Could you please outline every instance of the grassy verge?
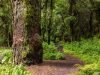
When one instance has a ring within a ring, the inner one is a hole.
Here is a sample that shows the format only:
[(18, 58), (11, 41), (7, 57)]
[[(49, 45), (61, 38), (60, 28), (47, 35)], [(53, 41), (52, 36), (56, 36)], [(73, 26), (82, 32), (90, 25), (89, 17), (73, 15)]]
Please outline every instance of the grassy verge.
[(79, 72), (73, 75), (100, 75), (100, 39), (96, 38), (92, 38), (94, 39), (82, 40), (79, 42), (66, 43), (64, 46), (64, 52), (67, 54), (73, 54), (85, 62), (86, 62), (86, 65), (85, 66), (81, 68)]
[(69, 54), (73, 54), (79, 57), (79, 58), (87, 63), (91, 63), (99, 61), (100, 57), (100, 39), (95, 38), (93, 39), (83, 40), (79, 42), (66, 43), (64, 46), (64, 51), (67, 55), (67, 52)]
[(12, 62), (12, 50), (10, 49), (4, 48), (0, 48), (0, 59), (1, 57), (0, 64), (0, 75), (32, 75), (32, 74), (25, 70), (24, 66), (20, 64), (21, 65), (13, 65)]

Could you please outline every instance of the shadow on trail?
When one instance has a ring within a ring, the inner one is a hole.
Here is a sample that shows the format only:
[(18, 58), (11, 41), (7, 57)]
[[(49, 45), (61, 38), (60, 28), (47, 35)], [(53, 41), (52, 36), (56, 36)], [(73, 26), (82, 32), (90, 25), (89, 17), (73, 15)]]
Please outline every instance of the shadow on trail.
[(76, 60), (68, 61), (70, 60), (45, 60), (44, 63), (39, 65), (40, 66), (53, 66), (60, 67), (64, 68), (62, 67), (67, 68), (65, 67), (69, 68), (67, 67), (72, 67), (76, 65), (76, 64), (83, 65), (83, 62)]
[(65, 60), (43, 60), (45, 61), (41, 64), (37, 65), (31, 65), (26, 67), (26, 69), (30, 72), (34, 74), (32, 75), (36, 74), (34, 75), (67, 75), (71, 73), (77, 72), (79, 69), (76, 65), (75, 67), (76, 64), (83, 66), (84, 64), (84, 62), (83, 62), (79, 59), (71, 55), (66, 55), (65, 58)]

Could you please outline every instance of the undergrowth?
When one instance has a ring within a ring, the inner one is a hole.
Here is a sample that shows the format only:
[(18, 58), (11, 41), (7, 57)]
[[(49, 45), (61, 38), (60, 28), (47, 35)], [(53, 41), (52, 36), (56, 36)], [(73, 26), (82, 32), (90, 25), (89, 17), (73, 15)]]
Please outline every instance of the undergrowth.
[(25, 70), (24, 66), (20, 64), (21, 65), (14, 65), (12, 62), (12, 56), (13, 58), (12, 54), (12, 50), (11, 49), (1, 48), (0, 49), (0, 75), (32, 75), (32, 74)]
[(32, 75), (32, 74), (25, 70), (25, 68), (21, 65), (17, 65), (7, 64), (4, 64), (0, 65), (0, 75)]
[(43, 52), (44, 50), (43, 56), (44, 60), (60, 60), (64, 59), (63, 56), (63, 54), (61, 52), (57, 51), (57, 47), (53, 44), (55, 43), (51, 43), (49, 46), (48, 43), (44, 42), (43, 45), (43, 50), (44, 48)]
[(76, 42), (66, 43), (64, 46), (64, 52), (67, 54), (72, 54), (78, 57), (85, 62), (85, 66), (80, 68), (79, 72), (78, 72), (75, 74), (72, 75), (100, 75), (100, 39), (96, 38), (94, 38), (92, 39), (84, 40), (84, 39), (78, 42), (74, 41)]
[(96, 62), (100, 59), (100, 39), (94, 38), (93, 39), (83, 40), (79, 42), (74, 41), (76, 42), (66, 43), (64, 46), (64, 51), (67, 55), (67, 52), (69, 54), (73, 54), (79, 57), (79, 58), (87, 63), (91, 63)]
[(80, 69), (77, 73), (71, 75), (100, 75), (100, 61), (96, 62), (98, 63), (94, 63), (86, 65)]
[[(94, 39), (90, 39), (84, 40), (84, 39), (80, 41), (78, 41), (67, 43), (64, 44), (64, 53), (67, 54), (72, 54), (78, 57), (87, 64), (85, 66), (80, 68), (79, 72), (78, 72), (75, 74), (73, 75), (100, 75), (100, 39), (96, 38), (92, 38)], [(16, 66), (12, 64), (12, 51), (13, 50), (9, 49), (0, 48), (0, 57), (2, 57), (2, 60), (0, 60), (0, 75), (33, 75), (31, 74), (25, 70), (24, 66), (20, 65)], [(57, 47), (53, 44), (55, 43), (51, 43), (49, 46), (45, 41), (43, 44), (44, 53), (43, 54), (44, 57), (42, 58), (45, 60), (62, 60), (63, 58), (63, 54), (61, 52), (57, 51)]]

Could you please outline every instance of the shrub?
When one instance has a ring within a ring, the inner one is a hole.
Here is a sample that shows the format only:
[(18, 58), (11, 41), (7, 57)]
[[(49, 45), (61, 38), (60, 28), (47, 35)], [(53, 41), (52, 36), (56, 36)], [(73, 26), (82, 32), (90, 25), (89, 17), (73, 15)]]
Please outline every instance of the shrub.
[(10, 64), (3, 64), (1, 65), (0, 66), (0, 75), (32, 75), (32, 74), (25, 70), (23, 66), (21, 65), (17, 65), (19, 66), (15, 65), (17, 66)]
[(87, 65), (84, 66), (86, 67), (81, 68), (79, 72), (75, 74), (72, 75), (100, 75), (100, 60), (99, 62)]
[(45, 41), (43, 44), (44, 53), (43, 56), (45, 57), (42, 57), (46, 60), (57, 60), (64, 59), (63, 56), (63, 54), (57, 51), (57, 49), (54, 44), (55, 43), (51, 43), (49, 46)]
[(1, 61), (0, 62), (3, 63), (11, 63), (12, 57), (12, 50), (10, 49), (5, 48), (1, 48), (0, 50), (0, 54), (2, 57)]
[(31, 74), (25, 70), (24, 66), (20, 65), (13, 65), (12, 62), (12, 50), (11, 49), (1, 48), (0, 49), (0, 55), (4, 56), (3, 57), (0, 62), (1, 62), (0, 67), (0, 75), (33, 75)]

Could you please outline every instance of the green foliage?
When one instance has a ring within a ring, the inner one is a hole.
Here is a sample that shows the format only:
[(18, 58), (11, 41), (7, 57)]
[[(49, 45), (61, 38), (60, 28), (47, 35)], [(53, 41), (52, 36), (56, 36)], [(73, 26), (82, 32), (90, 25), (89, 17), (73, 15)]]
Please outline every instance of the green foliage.
[[(62, 39), (65, 34), (66, 35), (70, 34), (69, 31), (70, 33), (70, 28), (68, 24), (69, 24), (69, 20), (74, 19), (74, 17), (72, 17), (68, 16), (68, 11), (69, 13), (68, 9), (69, 11), (68, 7), (69, 9), (69, 4), (67, 0), (54, 0), (53, 7), (54, 5), (52, 15), (53, 15), (52, 18), (52, 25), (50, 26), (51, 30), (50, 36), (51, 34), (51, 38), (52, 42), (53, 40), (56, 35), (56, 41), (59, 41), (58, 37), (59, 39), (59, 37), (62, 33), (63, 30), (64, 35), (63, 34)], [(49, 13), (49, 2), (46, 4), (48, 4), (47, 8), (47, 12), (46, 13), (46, 8), (43, 9), (42, 14), (41, 21), (42, 19), (41, 23), (42, 29), (42, 34), (46, 34), (44, 36), (45, 41), (49, 40), (47, 39), (48, 35), (47, 31), (48, 29), (49, 20), (48, 19), (50, 14)]]
[(3, 57), (0, 61), (0, 75), (33, 75), (25, 70), (24, 66), (20, 65), (22, 64), (18, 65), (13, 65), (12, 62), (12, 56), (13, 58), (12, 54), (12, 50), (8, 48), (0, 48), (0, 56), (4, 56)]
[(31, 73), (27, 72), (23, 66), (21, 65), (17, 65), (19, 66), (15, 65), (17, 66), (10, 64), (2, 64), (4, 65), (0, 65), (0, 75), (33, 75)]
[(80, 58), (82, 60), (86, 62), (87, 63), (89, 64), (87, 64), (83, 67), (80, 68), (82, 69), (78, 70), (80, 71), (75, 74), (71, 74), (74, 75), (100, 75), (100, 39), (96, 38), (92, 38), (94, 39), (90, 39), (86, 40), (82, 39), (81, 41), (77, 42), (77, 41), (69, 43), (67, 43), (64, 45), (64, 49), (65, 53), (68, 53), (73, 54)]
[(95, 9), (96, 9), (100, 8), (100, 0), (95, 0)]
[(74, 54), (83, 60), (87, 63), (92, 63), (98, 61), (100, 57), (100, 39), (94, 38), (93, 39), (83, 40), (79, 42), (78, 42), (67, 43), (64, 45), (65, 53), (70, 53)]
[(11, 63), (12, 57), (12, 50), (10, 49), (5, 49), (7, 48), (3, 49), (5, 48), (0, 48), (0, 54), (3, 58), (1, 61), (1, 63)]
[[(12, 21), (12, 13), (11, 15), (12, 11), (11, 8), (11, 4), (9, 0), (0, 0), (0, 46), (9, 46), (9, 39), (12, 33), (11, 34), (12, 30), (12, 25), (11, 27)], [(10, 41), (11, 41), (11, 40), (10, 39)]]
[(43, 53), (44, 57), (42, 57), (46, 60), (57, 60), (64, 59), (63, 56), (63, 54), (57, 51), (57, 49), (54, 44), (55, 43), (51, 43), (49, 46), (46, 42), (43, 43), (44, 55)]
[(79, 72), (75, 74), (72, 75), (100, 75), (100, 60), (99, 62), (87, 65), (84, 66), (86, 67), (81, 68)]

